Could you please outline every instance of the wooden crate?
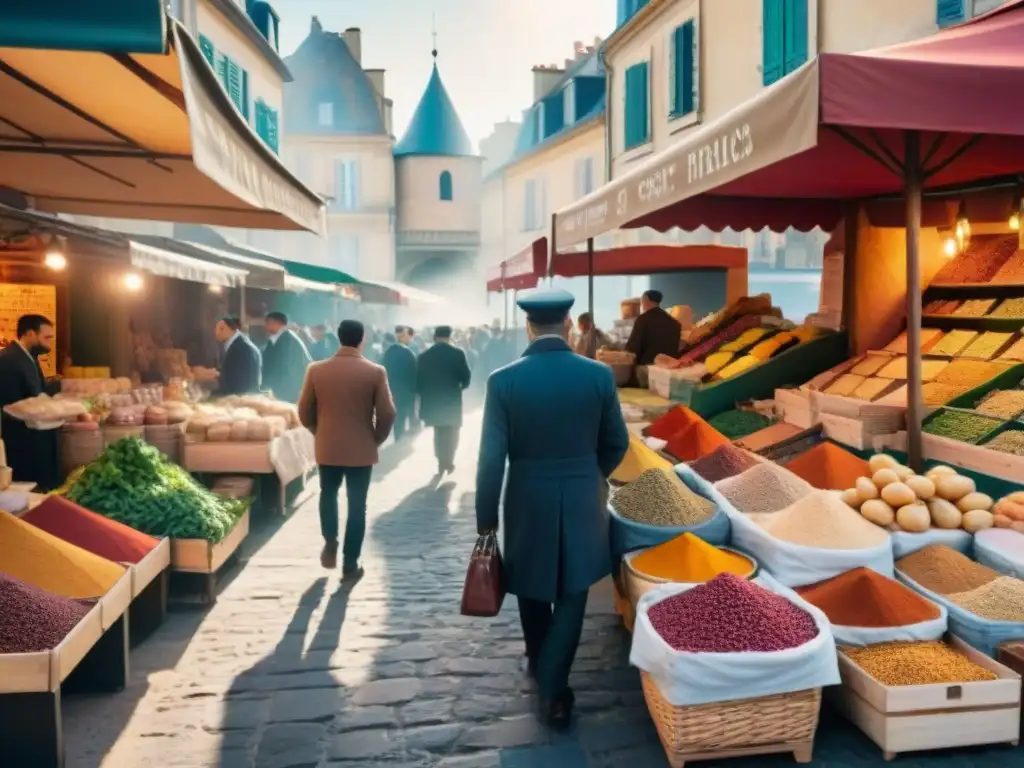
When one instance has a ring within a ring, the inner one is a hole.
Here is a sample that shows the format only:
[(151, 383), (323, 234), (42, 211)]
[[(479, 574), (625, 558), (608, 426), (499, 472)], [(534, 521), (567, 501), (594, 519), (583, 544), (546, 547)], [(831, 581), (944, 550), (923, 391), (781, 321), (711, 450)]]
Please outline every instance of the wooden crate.
[(101, 625), (103, 632), (108, 629), (127, 611), (132, 599), (132, 568), (129, 566), (121, 578), (99, 599), (98, 604), (101, 609)]
[(1018, 745), (1021, 720), (1021, 675), (971, 647), (958, 638), (949, 636), (951, 646), (965, 653), (971, 661), (995, 673), (998, 680), (947, 685), (939, 684), (894, 687), (884, 685), (869, 675), (842, 653), (838, 654), (842, 685), (831, 689), (829, 694), (837, 708), (883, 750), (884, 759), (891, 760), (900, 753), (1001, 743)]
[(0, 694), (19, 693), (55, 692), (103, 635), (101, 605), (97, 602), (55, 649), (35, 653), (13, 654), (0, 654)]
[(269, 442), (190, 442), (186, 440), (182, 448), (182, 466), (191, 472), (219, 474), (223, 473), (246, 474), (274, 474), (275, 470), (270, 461)]
[[(925, 459), (947, 464), (1017, 483), (1024, 477), (1024, 457), (987, 449), (984, 445), (974, 445), (934, 435), (922, 433), (922, 452)], [(900, 452), (905, 452), (907, 448), (907, 433), (903, 431), (884, 437), (881, 447)]]
[(238, 549), (248, 534), (250, 525), (249, 510), (246, 510), (229, 533), (219, 542), (213, 543), (203, 539), (191, 539), (171, 538), (171, 566), (174, 571), (201, 574), (215, 574)]
[(131, 565), (132, 575), (132, 598), (138, 597), (152, 581), (171, 565), (171, 539), (165, 538), (160, 540), (159, 545), (137, 563)]

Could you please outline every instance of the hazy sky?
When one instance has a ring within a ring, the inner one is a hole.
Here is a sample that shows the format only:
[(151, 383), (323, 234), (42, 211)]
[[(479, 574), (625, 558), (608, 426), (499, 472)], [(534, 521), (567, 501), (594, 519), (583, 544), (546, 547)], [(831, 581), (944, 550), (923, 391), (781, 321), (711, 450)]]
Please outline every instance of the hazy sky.
[(290, 55), (308, 34), (311, 15), (318, 15), (325, 29), (338, 32), (352, 26), (362, 28), (363, 67), (386, 69), (386, 93), (394, 102), (394, 131), (400, 139), (430, 75), (432, 16), (436, 16), (440, 72), (473, 143), (490, 134), (493, 124), (509, 117), (520, 120), (522, 110), (532, 102), (532, 66), (539, 64), (561, 63), (572, 54), (572, 43), (578, 39), (589, 45), (595, 36), (607, 36), (614, 27), (616, 0), (278, 0), (273, 4), (281, 17), (281, 52)]

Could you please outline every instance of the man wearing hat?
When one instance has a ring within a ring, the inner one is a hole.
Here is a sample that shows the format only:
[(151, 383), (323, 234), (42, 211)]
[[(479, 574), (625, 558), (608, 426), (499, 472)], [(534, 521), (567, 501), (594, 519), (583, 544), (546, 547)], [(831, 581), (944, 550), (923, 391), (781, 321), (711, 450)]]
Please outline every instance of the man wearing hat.
[(507, 459), (508, 475), (504, 499), (504, 560), (507, 591), (517, 597), (529, 670), (538, 683), (542, 717), (556, 729), (570, 726), (574, 697), (567, 681), (580, 637), (589, 588), (612, 571), (608, 516), (604, 500), (607, 478), (618, 467), (630, 443), (611, 370), (605, 365), (574, 354), (568, 342), (573, 295), (561, 290), (540, 289), (522, 293), (517, 303), (526, 314), (530, 344), (521, 358), (492, 374), (487, 385), (477, 479), (476, 511), (479, 534), (498, 530), (500, 503)]
[(471, 374), (467, 358), (463, 351), (451, 343), (452, 331), (451, 326), (436, 326), (434, 334), (435, 343), (418, 357), (416, 371), (416, 391), (420, 399), (420, 418), (425, 425), (433, 428), (435, 453), (438, 463), (438, 476), (455, 471), (454, 461), (462, 422), (463, 392), (470, 384)]

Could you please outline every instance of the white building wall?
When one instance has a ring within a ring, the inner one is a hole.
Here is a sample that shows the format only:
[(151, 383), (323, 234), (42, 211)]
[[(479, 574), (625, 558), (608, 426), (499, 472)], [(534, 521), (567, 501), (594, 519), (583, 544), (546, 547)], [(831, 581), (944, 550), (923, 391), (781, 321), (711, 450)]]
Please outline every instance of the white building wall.
[[(397, 226), (397, 232), (470, 232), (479, 233), (481, 224), (481, 173), (482, 159), (477, 157), (408, 156), (396, 158), (395, 163)], [(452, 200), (442, 200), (440, 192), (441, 176), (445, 172), (450, 172), (452, 180)]]
[(499, 263), (506, 257), (505, 184), (505, 174), (502, 170), (483, 179), (481, 198), (480, 263), (485, 269)]

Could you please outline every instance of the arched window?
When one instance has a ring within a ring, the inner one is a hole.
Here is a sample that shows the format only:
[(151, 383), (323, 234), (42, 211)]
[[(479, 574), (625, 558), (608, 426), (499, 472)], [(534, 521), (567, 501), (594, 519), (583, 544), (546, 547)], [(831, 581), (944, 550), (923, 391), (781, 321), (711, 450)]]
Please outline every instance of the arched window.
[(440, 200), (445, 201), (451, 201), (453, 198), (453, 190), (452, 177), (450, 171), (444, 171), (440, 174), (439, 181), (439, 192)]

